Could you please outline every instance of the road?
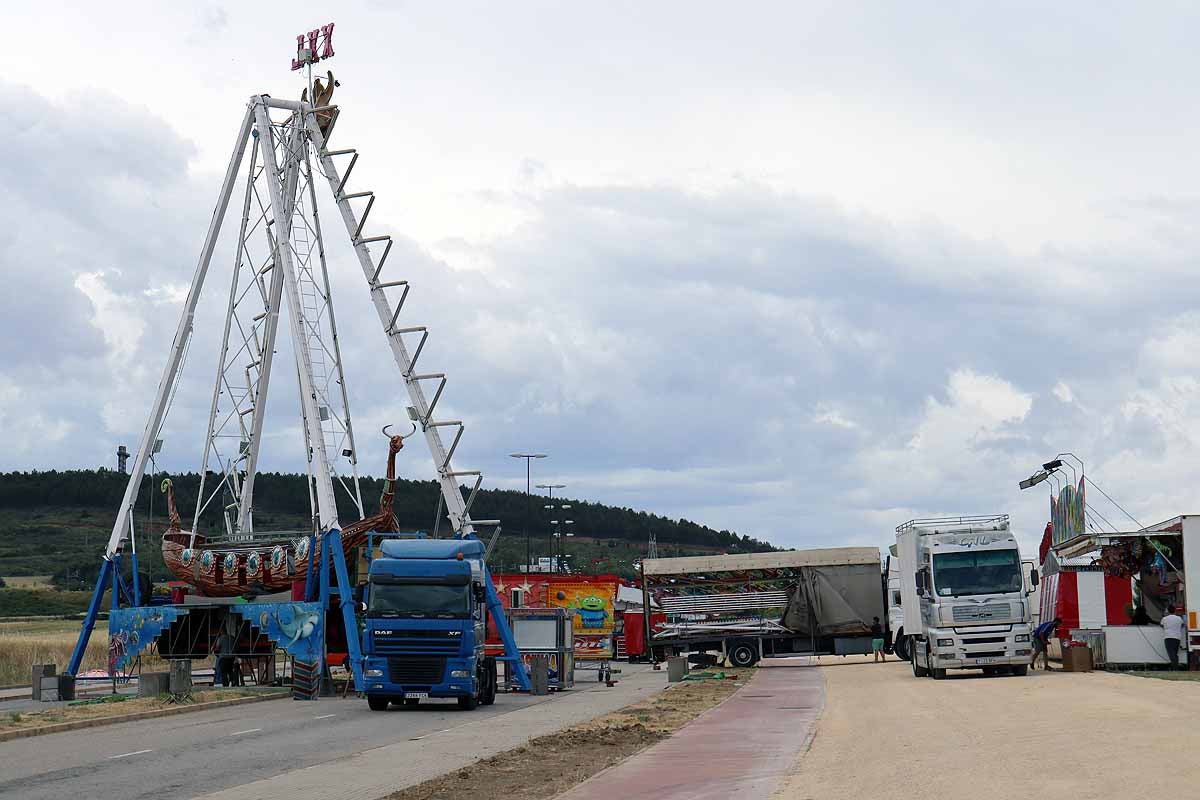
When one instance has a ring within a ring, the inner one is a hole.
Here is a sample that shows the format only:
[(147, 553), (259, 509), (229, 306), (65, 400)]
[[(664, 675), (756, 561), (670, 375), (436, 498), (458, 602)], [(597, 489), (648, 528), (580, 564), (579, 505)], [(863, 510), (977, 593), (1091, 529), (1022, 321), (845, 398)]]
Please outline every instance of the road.
[(841, 800), (848, 797), (969, 797), (975, 800), (1027, 797), (1060, 797), (1117, 800), (1133, 797), (1195, 797), (1200, 783), (1200, 767), (1193, 755), (1200, 750), (1200, 684), (1109, 673), (1032, 673), (1026, 677), (986, 677), (967, 671), (943, 681), (914, 678), (907, 663), (871, 664), (825, 658), (823, 672), (826, 682), (826, 705), (811, 748), (775, 795), (778, 800)]
[[(612, 690), (594, 682), (594, 673), (582, 673), (574, 691), (548, 697), (501, 694), (494, 705), (463, 713), (452, 701), (428, 701), (417, 708), (370, 712), (362, 699), (324, 699), (314, 703), (280, 700), (102, 727), (0, 743), (0, 798), (41, 799), (120, 797), (124, 800), (194, 797), (251, 784), (254, 792), (232, 791), (229, 796), (275, 797), (328, 796), (341, 798), (378, 797), (378, 786), (398, 788), (520, 744), (526, 739), (625, 705), (666, 686), (665, 673), (627, 665), (620, 681)], [(377, 756), (390, 767), (383, 774), (361, 766)], [(421, 759), (395, 760), (397, 751), (419, 751)], [(296, 795), (296, 781), (308, 789)]]

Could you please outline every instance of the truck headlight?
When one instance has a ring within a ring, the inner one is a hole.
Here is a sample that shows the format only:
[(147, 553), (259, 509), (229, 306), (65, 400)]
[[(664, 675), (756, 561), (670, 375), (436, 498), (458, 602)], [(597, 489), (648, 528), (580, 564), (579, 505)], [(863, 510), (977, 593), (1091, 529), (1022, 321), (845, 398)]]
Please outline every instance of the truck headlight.
[(453, 670), (449, 673), (451, 678), (470, 678), (470, 672), (466, 670)]
[(1014, 642), (1030, 642), (1030, 634), (1019, 634), (1014, 637)]
[(937, 639), (937, 646), (942, 647), (951, 647), (955, 644), (953, 639), (945, 638), (947, 639)]
[(383, 677), (383, 670), (379, 669), (367, 669), (364, 673), (366, 677)]

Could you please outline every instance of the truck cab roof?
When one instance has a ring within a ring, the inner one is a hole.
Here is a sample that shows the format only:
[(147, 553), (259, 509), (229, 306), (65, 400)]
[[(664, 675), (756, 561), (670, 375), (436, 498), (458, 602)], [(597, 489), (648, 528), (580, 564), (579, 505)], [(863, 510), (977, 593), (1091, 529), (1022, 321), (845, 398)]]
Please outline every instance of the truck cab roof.
[(476, 539), (385, 539), (380, 545), (383, 557), (394, 559), (448, 560), (467, 559), (482, 559), (485, 552), (484, 544)]

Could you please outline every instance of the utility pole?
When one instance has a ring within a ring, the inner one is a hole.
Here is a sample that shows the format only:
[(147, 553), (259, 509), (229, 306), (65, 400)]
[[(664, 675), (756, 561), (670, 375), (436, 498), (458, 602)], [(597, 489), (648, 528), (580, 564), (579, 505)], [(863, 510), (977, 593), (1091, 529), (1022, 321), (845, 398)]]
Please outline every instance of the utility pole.
[(547, 458), (547, 454), (537, 453), (512, 453), (509, 457), (525, 459), (527, 468), (526, 509), (524, 523), (524, 531), (526, 547), (525, 571), (526, 575), (530, 571), (531, 563), (530, 515), (531, 507), (530, 466), (531, 460), (536, 459)]

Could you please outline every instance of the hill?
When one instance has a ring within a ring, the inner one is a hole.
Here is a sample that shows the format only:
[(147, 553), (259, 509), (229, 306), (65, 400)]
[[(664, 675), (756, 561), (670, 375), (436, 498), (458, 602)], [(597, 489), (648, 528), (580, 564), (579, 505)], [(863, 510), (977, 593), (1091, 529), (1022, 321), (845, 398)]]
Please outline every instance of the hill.
[[(90, 589), (128, 477), (112, 470), (93, 470), (0, 473), (0, 578), (49, 575), (56, 589)], [(636, 574), (635, 562), (644, 556), (649, 535), (655, 533), (661, 556), (772, 550), (770, 544), (725, 530), (719, 531), (685, 519), (672, 519), (644, 512), (567, 498), (574, 537), (566, 539), (566, 551), (580, 570), (612, 572), (631, 578)], [(256, 481), (255, 526), (257, 530), (307, 530), (309, 501), (304, 475), (264, 473)], [(471, 511), (477, 519), (501, 519), (505, 526), (490, 562), (495, 571), (512, 570), (525, 561), (525, 493), (506, 490), (481, 490)], [(158, 537), (166, 526), (165, 499), (157, 488), (165, 474), (144, 477), (134, 520), (141, 569), (158, 582), (167, 576), (159, 552)], [(439, 497), (436, 481), (397, 480), (395, 510), (402, 529), (433, 532)], [(14, 583), (0, 590), (0, 616), (27, 614), (42, 604), (58, 613), (80, 603), (76, 594), (41, 592)], [(529, 547), (535, 557), (550, 555), (550, 514), (542, 508), (545, 499), (533, 497)], [(171, 475), (186, 526), (190, 527), (199, 488), (199, 474)], [(376, 510), (384, 481), (367, 477), (360, 482), (366, 513)], [(218, 497), (200, 517), (199, 531), (217, 533), (223, 528)], [(358, 518), (349, 496), (339, 494), (339, 513), (345, 521)], [(448, 536), (449, 524), (444, 514), (439, 525), (439, 536)], [(210, 474), (207, 487), (215, 485)]]

